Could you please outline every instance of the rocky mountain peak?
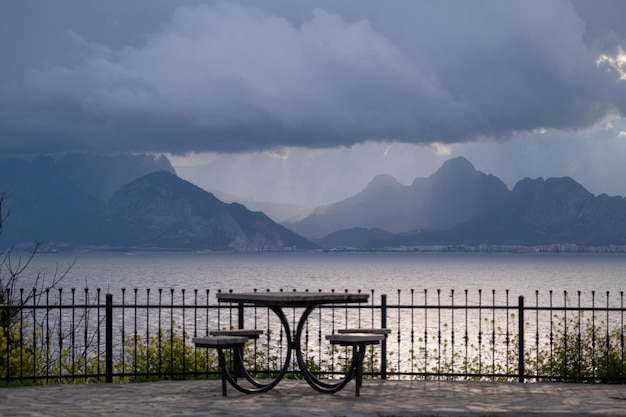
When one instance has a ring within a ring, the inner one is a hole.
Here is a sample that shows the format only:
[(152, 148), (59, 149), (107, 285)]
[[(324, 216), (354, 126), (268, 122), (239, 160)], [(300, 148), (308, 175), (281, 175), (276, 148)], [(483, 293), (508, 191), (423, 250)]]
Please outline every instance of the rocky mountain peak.
[(178, 249), (253, 250), (282, 250), (286, 248), (311, 249), (316, 248), (314, 244), (279, 225), (262, 213), (250, 211), (240, 204), (228, 204), (219, 200), (212, 194), (166, 171), (160, 171), (146, 175), (131, 182), (116, 192), (109, 202), (104, 220), (104, 228), (109, 232), (109, 236), (117, 246), (173, 248)]
[(366, 189), (372, 190), (377, 189), (383, 187), (402, 187), (402, 184), (397, 181), (393, 176), (386, 174), (379, 174), (370, 181), (366, 187)]
[(342, 201), (329, 205), (291, 226), (296, 232), (311, 238), (318, 238), (337, 230), (354, 228), (379, 229), (395, 233), (404, 232), (421, 228), (454, 224), (466, 221), (477, 214), (491, 212), (500, 207), (508, 192), (506, 185), (496, 178), (477, 171), (467, 159), (460, 157), (448, 161), (431, 177), (415, 179), (411, 186), (404, 186), (390, 175), (377, 175), (363, 191)]
[(480, 172), (476, 170), (472, 163), (464, 157), (460, 156), (461, 157), (452, 158), (444, 162), (442, 166), (430, 178), (454, 178), (473, 177), (480, 173)]

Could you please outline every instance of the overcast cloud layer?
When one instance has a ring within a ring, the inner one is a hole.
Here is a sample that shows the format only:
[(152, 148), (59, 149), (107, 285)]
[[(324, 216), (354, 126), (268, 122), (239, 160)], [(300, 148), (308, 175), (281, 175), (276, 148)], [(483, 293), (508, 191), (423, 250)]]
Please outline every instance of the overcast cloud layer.
[(626, 37), (616, 16), (626, 16), (625, 2), (593, 1), (591, 6), (563, 1), (331, 1), (199, 2), (140, 1), (136, 2), (30, 1), (4, 0), (0, 6), (0, 154), (6, 156), (77, 150), (184, 153), (193, 152), (245, 152), (283, 147), (330, 148), (371, 141), (419, 143), (460, 143), (479, 140), (504, 141), (538, 132), (573, 133), (601, 127), (626, 115), (626, 58), (621, 49)]

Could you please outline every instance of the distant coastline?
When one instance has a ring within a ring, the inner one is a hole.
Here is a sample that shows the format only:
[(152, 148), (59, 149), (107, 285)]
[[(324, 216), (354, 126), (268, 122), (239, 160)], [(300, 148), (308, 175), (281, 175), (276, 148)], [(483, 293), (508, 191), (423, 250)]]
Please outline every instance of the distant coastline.
[(371, 250), (354, 248), (334, 248), (324, 250), (327, 252), (444, 252), (448, 253), (452, 252), (475, 253), (626, 253), (626, 245), (591, 246), (571, 244), (550, 244), (548, 245), (535, 245), (531, 246), (517, 245), (431, 245), (405, 246), (392, 248), (376, 249)]
[[(397, 252), (442, 253), (566, 253), (626, 253), (626, 245), (613, 245), (599, 246), (568, 244), (552, 244), (527, 246), (521, 245), (423, 245), (365, 249), (352, 247), (342, 247), (300, 250), (293, 248), (262, 250), (249, 249), (245, 250), (212, 250), (208, 249), (196, 250), (187, 250), (174, 248), (118, 247), (92, 246), (80, 246), (60, 245), (54, 243), (41, 245), (36, 252), (41, 253), (76, 252), (123, 252), (127, 254), (146, 252), (162, 252), (195, 253), (199, 252), (216, 253), (237, 253), (254, 252), (265, 253), (274, 252), (278, 253), (301, 252), (358, 252), (362, 253)], [(34, 245), (24, 245), (14, 248), (20, 251), (30, 251), (34, 249)]]

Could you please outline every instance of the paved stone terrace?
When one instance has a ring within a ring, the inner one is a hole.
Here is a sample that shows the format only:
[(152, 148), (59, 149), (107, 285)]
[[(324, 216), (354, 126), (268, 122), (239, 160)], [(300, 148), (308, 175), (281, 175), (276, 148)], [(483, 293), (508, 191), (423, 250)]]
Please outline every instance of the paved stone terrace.
[(151, 417), (168, 416), (272, 416), (276, 417), (297, 416), (385, 416), (394, 417), (437, 416), (444, 417), (483, 416), (626, 416), (626, 385), (595, 385), (547, 383), (530, 384), (478, 382), (396, 381), (365, 380), (360, 398), (355, 398), (353, 381), (341, 392), (331, 395), (317, 393), (303, 381), (284, 380), (273, 390), (265, 394), (246, 395), (230, 389), (227, 397), (222, 397), (220, 381), (172, 381), (126, 384), (71, 384), (37, 387), (0, 388), (0, 416), (23, 417), (46, 417), (147, 416)]

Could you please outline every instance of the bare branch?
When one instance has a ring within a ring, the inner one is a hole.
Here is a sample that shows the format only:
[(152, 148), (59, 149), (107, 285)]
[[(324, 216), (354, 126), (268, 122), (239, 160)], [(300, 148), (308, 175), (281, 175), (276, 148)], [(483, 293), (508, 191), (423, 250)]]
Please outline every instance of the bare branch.
[[(58, 264), (50, 282), (46, 283), (44, 273), (38, 272), (32, 286), (33, 290), (28, 292), (26, 298), (18, 296), (20, 281), (24, 276), (27, 270), (31, 265), (34, 258), (39, 251), (41, 243), (37, 242), (31, 252), (23, 258), (22, 256), (14, 256), (12, 248), (0, 253), (0, 304), (9, 307), (20, 307), (0, 310), (0, 322), (5, 327), (13, 325), (20, 311), (27, 303), (38, 302), (47, 288), (56, 288), (68, 275), (76, 261), (75, 258), (64, 270), (60, 270)], [(2, 231), (2, 226), (8, 215), (5, 210), (6, 206), (6, 194), (0, 192), (0, 235)]]

